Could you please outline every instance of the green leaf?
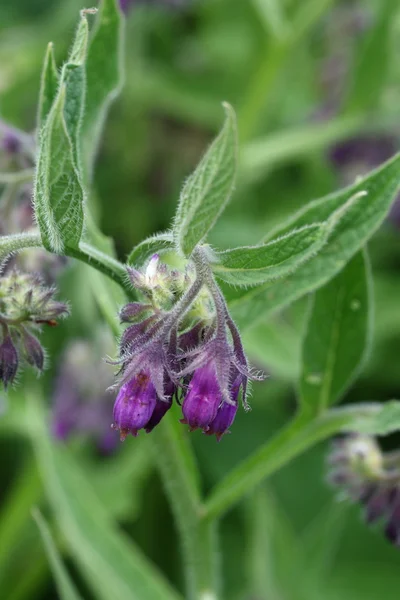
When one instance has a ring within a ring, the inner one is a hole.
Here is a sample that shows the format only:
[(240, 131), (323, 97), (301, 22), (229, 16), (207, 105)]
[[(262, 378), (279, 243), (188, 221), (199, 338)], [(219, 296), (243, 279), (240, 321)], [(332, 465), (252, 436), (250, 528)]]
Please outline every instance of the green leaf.
[(160, 254), (175, 250), (172, 233), (168, 232), (164, 232), (150, 237), (144, 240), (133, 249), (130, 254), (127, 261), (129, 265), (142, 266), (149, 257), (156, 253)]
[(41, 535), (56, 583), (59, 596), (61, 600), (80, 600), (81, 596), (76, 589), (63, 563), (50, 531), (48, 525), (38, 509), (34, 509), (32, 513)]
[(91, 177), (94, 161), (107, 112), (112, 102), (117, 96), (121, 88), (124, 79), (123, 68), (123, 17), (122, 12), (119, 8), (117, 0), (102, 0), (88, 51), (86, 63), (87, 79), (87, 88), (86, 107), (83, 128), (83, 137), (85, 172), (86, 177)]
[(228, 283), (235, 285), (256, 285), (268, 281), (286, 276), (297, 267), (319, 251), (325, 243), (329, 231), (327, 224), (306, 226), (298, 230), (292, 231), (285, 235), (264, 245), (243, 247), (216, 253), (217, 264), (213, 264), (213, 270), (216, 276)]
[(73, 146), (67, 130), (64, 114), (66, 92), (64, 84), (60, 89), (57, 99), (51, 110), (41, 137), (41, 141), (38, 158), (34, 196), (35, 213), (43, 244), (47, 249), (58, 253), (62, 253), (66, 245), (78, 248), (83, 226), (83, 205), (85, 196), (80, 177), (73, 158)]
[(179, 600), (180, 596), (172, 589), (170, 585), (145, 557), (139, 549), (118, 529), (89, 484), (79, 466), (66, 447), (54, 444), (50, 439), (44, 412), (35, 394), (31, 393), (27, 407), (27, 418), (30, 425), (36, 457), (42, 476), (45, 490), (69, 549), (97, 600), (110, 600), (110, 598), (123, 598), (127, 600)]
[(365, 414), (361, 414), (354, 418), (347, 425), (342, 428), (343, 431), (356, 432), (368, 435), (374, 435), (381, 436), (388, 435), (395, 432), (400, 431), (400, 400), (391, 400), (381, 405), (378, 410), (372, 411), (365, 411)]
[(339, 272), (357, 251), (361, 249), (378, 228), (388, 213), (398, 191), (400, 182), (400, 153), (388, 162), (355, 185), (317, 201), (312, 202), (281, 228), (274, 231), (272, 235), (282, 235), (294, 228), (324, 221), (337, 209), (344, 206), (354, 194), (364, 191), (368, 194), (353, 203), (344, 212), (325, 245), (319, 253), (304, 264), (282, 281), (269, 282), (257, 288), (235, 295), (230, 303), (231, 312), (241, 328), (252, 326), (258, 321), (288, 305), (302, 296), (317, 289), (326, 283)]
[(186, 181), (181, 193), (174, 226), (174, 237), (177, 248), (186, 256), (190, 256), (195, 246), (204, 239), (224, 209), (233, 191), (237, 164), (237, 146), (236, 117), (233, 109), (228, 103), (223, 104), (226, 114), (225, 123), (220, 133), (211, 145), (194, 172)]
[(359, 50), (356, 54), (355, 66), (349, 77), (350, 90), (346, 104), (346, 109), (353, 112), (367, 111), (375, 108), (379, 102), (387, 78), (390, 55), (390, 30), (393, 26), (398, 8), (398, 0), (382, 0), (378, 5), (379, 14), (374, 18), (374, 24), (364, 42), (361, 42)]
[(302, 359), (302, 372), (300, 378), (300, 402), (309, 412), (316, 414), (335, 402), (341, 397), (359, 370), (365, 356), (370, 337), (372, 305), (371, 290), (371, 275), (366, 251), (361, 251), (354, 256), (340, 273), (316, 292), (312, 300), (310, 316), (303, 342)]
[(73, 150), (73, 155), (76, 167), (79, 167), (80, 155), (80, 141), (79, 137), (83, 116), (86, 91), (86, 79), (85, 66), (88, 38), (88, 25), (85, 13), (81, 11), (81, 20), (78, 26), (73, 45), (67, 62), (63, 67), (61, 75), (61, 85), (65, 85), (66, 93), (64, 108), (64, 115), (67, 131), (71, 141)]
[(84, 217), (83, 208), (85, 198), (80, 167), (80, 130), (83, 114), (86, 88), (85, 61), (88, 36), (88, 26), (85, 14), (82, 10), (80, 21), (69, 57), (62, 69), (59, 89), (49, 113), (44, 127), (40, 135), (39, 151), (37, 164), (34, 197), (35, 213), (44, 246), (51, 251), (62, 253), (66, 245), (77, 249), (82, 234)]
[(55, 61), (54, 54), (53, 44), (51, 41), (48, 45), (45, 56), (42, 72), (38, 107), (37, 122), (37, 129), (39, 133), (42, 127), (43, 127), (52, 105), (55, 99), (59, 85), (59, 77)]

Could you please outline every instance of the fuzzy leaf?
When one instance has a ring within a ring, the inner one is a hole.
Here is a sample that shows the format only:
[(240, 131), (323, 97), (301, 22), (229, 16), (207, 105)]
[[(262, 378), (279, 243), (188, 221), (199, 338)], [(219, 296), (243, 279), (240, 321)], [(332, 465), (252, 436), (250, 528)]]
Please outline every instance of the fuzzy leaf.
[(61, 85), (65, 84), (66, 94), (64, 109), (64, 114), (66, 126), (72, 144), (73, 152), (73, 156), (76, 166), (79, 167), (80, 144), (79, 135), (83, 116), (86, 93), (86, 79), (85, 66), (88, 38), (88, 25), (85, 13), (81, 13), (81, 20), (78, 27), (73, 45), (67, 62), (63, 67), (61, 75)]
[(171, 233), (165, 232), (150, 237), (144, 240), (133, 249), (130, 254), (127, 261), (129, 265), (142, 266), (147, 259), (154, 254), (172, 251), (175, 249), (173, 241), (173, 237)]
[(337, 401), (343, 394), (357, 373), (364, 359), (370, 337), (372, 305), (371, 290), (371, 278), (368, 258), (364, 250), (356, 254), (347, 264), (343, 270), (315, 293), (311, 305), (311, 311), (303, 343), (302, 358), (302, 370), (300, 378), (300, 402), (311, 413), (316, 414)]
[(337, 209), (344, 206), (353, 195), (364, 190), (368, 194), (350, 205), (344, 212), (325, 245), (319, 253), (304, 264), (282, 281), (270, 282), (252, 290), (237, 292), (231, 295), (230, 307), (232, 314), (242, 329), (254, 325), (258, 321), (288, 305), (302, 296), (317, 289), (322, 286), (339, 272), (357, 251), (361, 249), (378, 228), (388, 213), (398, 191), (400, 182), (400, 154), (399, 154), (356, 184), (322, 199), (311, 203), (280, 229), (275, 230), (272, 235), (282, 235), (294, 228), (324, 221)]
[(285, 276), (292, 272), (297, 267), (319, 251), (325, 243), (328, 233), (328, 228), (327, 224), (306, 226), (301, 229), (290, 232), (284, 236), (263, 245), (258, 246), (237, 248), (217, 253), (216, 257), (219, 262), (212, 267), (216, 276), (228, 283), (235, 285), (255, 285)]
[(123, 82), (123, 64), (122, 60), (123, 48), (123, 16), (116, 0), (102, 0), (91, 40), (89, 45), (86, 63), (87, 79), (87, 92), (85, 116), (83, 126), (85, 174), (90, 177), (104, 122), (110, 105), (118, 94)]
[(57, 93), (59, 85), (59, 77), (54, 56), (53, 44), (49, 42), (46, 52), (42, 71), (39, 98), (37, 120), (37, 130), (39, 133), (42, 127), (43, 127)]
[(35, 213), (43, 244), (48, 250), (62, 253), (65, 246), (78, 247), (83, 227), (83, 210), (84, 192), (78, 172), (73, 159), (73, 149), (71, 140), (68, 133), (64, 115), (64, 110), (66, 91), (64, 85), (60, 90), (56, 101), (51, 110), (42, 135), (37, 166), (34, 199)]
[(88, 27), (86, 17), (83, 12), (69, 57), (62, 69), (58, 92), (51, 108), (40, 136), (39, 152), (36, 170), (36, 178), (34, 196), (35, 213), (44, 246), (48, 249), (59, 253), (63, 252), (65, 246), (78, 247), (82, 233), (84, 216), (83, 209), (85, 196), (80, 167), (80, 131), (85, 99), (85, 61), (88, 36)]
[(191, 176), (187, 179), (182, 190), (175, 220), (174, 235), (176, 246), (186, 257), (190, 256), (195, 246), (204, 239), (224, 209), (233, 191), (237, 164), (237, 144), (236, 117), (233, 109), (229, 104), (224, 103), (226, 118), (223, 128), (208, 150)]
[(33, 516), (39, 529), (45, 548), (46, 552), (55, 580), (60, 600), (81, 600), (81, 597), (74, 585), (70, 576), (63, 563), (50, 531), (48, 525), (39, 510), (35, 509), (33, 512)]

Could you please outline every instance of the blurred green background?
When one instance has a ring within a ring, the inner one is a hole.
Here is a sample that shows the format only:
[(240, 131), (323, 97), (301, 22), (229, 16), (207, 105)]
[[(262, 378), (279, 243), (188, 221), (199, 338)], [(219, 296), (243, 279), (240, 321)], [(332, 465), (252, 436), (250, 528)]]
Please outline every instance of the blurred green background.
[[(126, 23), (126, 85), (119, 99), (113, 104), (98, 157), (94, 181), (102, 230), (114, 239), (121, 259), (143, 238), (169, 226), (183, 180), (191, 171), (224, 119), (220, 101), (228, 101), (237, 109), (241, 152), (239, 176), (234, 198), (213, 232), (210, 241), (221, 248), (256, 242), (293, 210), (348, 183), (388, 158), (400, 147), (400, 4), (398, 0), (183, 0), (179, 2), (133, 2)], [(337, 503), (324, 481), (326, 447), (319, 446), (287, 467), (225, 517), (221, 526), (225, 597), (234, 600), (396, 600), (400, 594), (400, 551), (389, 546), (379, 533), (364, 527), (358, 509)], [(240, 413), (231, 432), (220, 444), (197, 432), (191, 435), (206, 490), (291, 418), (296, 407), (295, 387), (302, 327), (307, 301), (302, 299), (289, 310), (245, 333), (246, 346), (255, 363), (271, 375), (265, 384), (255, 384), (251, 414)], [(38, 532), (30, 514), (31, 505), (46, 507), (30, 444), (18, 422), (18, 407), (25, 399), (21, 388), (6, 401), (0, 396), (0, 455), (0, 597), (9, 600), (57, 598)], [(69, 443), (109, 512), (176, 586), (182, 588), (179, 547), (172, 517), (151, 457), (151, 435), (137, 448), (132, 437), (112, 456), (102, 457), (90, 440), (80, 435)], [(34, 128), (41, 65), (47, 41), (53, 40), (58, 64), (65, 58), (83, 1), (0, 0), (0, 117), (27, 132)], [(375, 286), (375, 335), (369, 362), (345, 400), (349, 402), (400, 398), (400, 211), (397, 207), (370, 244)], [(65, 343), (77, 337), (89, 337), (100, 316), (85, 287), (87, 267), (72, 265), (60, 279), (62, 296), (71, 302), (73, 317), (45, 339), (53, 359), (42, 384), (49, 405)], [(86, 598), (91, 598), (72, 560), (66, 555), (67, 564)]]

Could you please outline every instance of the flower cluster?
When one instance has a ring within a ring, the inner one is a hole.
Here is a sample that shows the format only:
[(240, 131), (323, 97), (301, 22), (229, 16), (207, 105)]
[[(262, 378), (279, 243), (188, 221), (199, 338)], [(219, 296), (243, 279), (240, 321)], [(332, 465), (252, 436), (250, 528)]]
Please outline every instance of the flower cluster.
[(5, 388), (13, 382), (15, 378), (22, 359), (35, 368), (40, 372), (44, 369), (44, 351), (38, 339), (34, 334), (45, 324), (55, 326), (58, 319), (68, 315), (68, 309), (65, 304), (54, 300), (55, 289), (44, 286), (41, 279), (38, 275), (24, 274), (14, 269), (0, 277), (0, 378)]
[(120, 356), (119, 391), (114, 408), (114, 428), (119, 430), (122, 441), (130, 432), (135, 437), (140, 429), (151, 431), (171, 407), (174, 397), (182, 407), (182, 423), (187, 424), (191, 430), (200, 429), (209, 436), (215, 434), (218, 440), (228, 431), (234, 420), (241, 395), (244, 406), (248, 408), (246, 401), (247, 383), (250, 373), (238, 330), (230, 316), (223, 297), (212, 276), (197, 265), (195, 270), (190, 265), (183, 271), (172, 270), (160, 262), (158, 255), (154, 255), (143, 272), (133, 269), (128, 270), (129, 278), (144, 301), (127, 304), (120, 312), (121, 322), (129, 324), (120, 339)]
[(102, 360), (103, 355), (111, 353), (112, 341), (106, 331), (100, 329), (95, 336), (94, 341), (84, 340), (75, 340), (69, 344), (62, 357), (53, 395), (52, 422), (52, 430), (54, 437), (60, 440), (66, 440), (75, 435), (81, 435), (92, 438), (101, 452), (108, 453), (114, 450), (116, 443), (115, 435), (110, 429), (109, 423), (113, 400), (111, 394), (105, 390), (112, 384), (113, 377), (110, 369), (105, 369)]
[(366, 523), (371, 524), (381, 520), (385, 523), (385, 536), (393, 544), (400, 546), (400, 456), (398, 452), (383, 453), (374, 438), (358, 434), (352, 434), (334, 441), (332, 450), (328, 458), (330, 469), (328, 478), (331, 484), (341, 491), (341, 496), (363, 505)]

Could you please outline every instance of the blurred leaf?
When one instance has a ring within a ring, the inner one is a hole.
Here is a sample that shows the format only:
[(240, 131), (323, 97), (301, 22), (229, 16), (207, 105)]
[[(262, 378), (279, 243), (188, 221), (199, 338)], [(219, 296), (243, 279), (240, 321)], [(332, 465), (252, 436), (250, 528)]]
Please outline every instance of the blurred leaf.
[(232, 193), (235, 179), (237, 160), (237, 144), (236, 117), (233, 109), (228, 103), (223, 104), (226, 114), (225, 123), (220, 133), (203, 157), (193, 174), (186, 181), (181, 193), (174, 226), (174, 235), (176, 244), (186, 257), (190, 256), (195, 246), (204, 239), (224, 209)]
[(96, 20), (96, 24), (90, 43), (86, 62), (87, 80), (87, 92), (85, 114), (83, 125), (83, 136), (85, 172), (86, 176), (90, 178), (92, 174), (93, 165), (107, 113), (112, 102), (118, 94), (122, 85), (124, 77), (123, 70), (123, 16), (118, 4), (118, 0), (102, 0)]
[(361, 43), (356, 54), (354, 68), (349, 77), (350, 88), (345, 108), (350, 112), (356, 112), (367, 111), (375, 108), (381, 97), (388, 73), (390, 54), (390, 30), (393, 25), (399, 6), (398, 0), (382, 0), (378, 5), (378, 14), (363, 44)]
[(215, 275), (221, 279), (233, 285), (244, 285), (249, 286), (284, 277), (294, 270), (301, 264), (319, 251), (325, 243), (329, 230), (326, 224), (315, 224), (290, 232), (284, 236), (263, 245), (242, 247), (215, 253), (216, 258), (218, 262), (212, 265)]
[(400, 430), (400, 401), (396, 400), (392, 400), (385, 403), (377, 410), (373, 412), (369, 412), (354, 419), (347, 425), (343, 429), (344, 431), (357, 432), (369, 435), (374, 435), (383, 436)]
[(85, 77), (84, 66), (88, 34), (88, 27), (86, 17), (83, 13), (69, 57), (62, 70), (59, 89), (40, 136), (39, 151), (37, 163), (34, 197), (35, 212), (43, 244), (49, 250), (61, 254), (66, 246), (78, 248), (83, 228), (83, 207), (85, 196), (81, 180), (79, 156), (80, 152), (79, 133), (83, 112), (85, 96)]
[(305, 294), (317, 289), (326, 283), (339, 272), (358, 250), (363, 247), (368, 240), (375, 232), (386, 216), (396, 195), (400, 182), (400, 154), (395, 157), (355, 185), (311, 203), (280, 228), (274, 231), (271, 235), (284, 235), (290, 229), (326, 220), (332, 212), (345, 205), (356, 194), (363, 191), (368, 194), (354, 202), (343, 213), (322, 251), (282, 281), (270, 282), (259, 287), (236, 295), (230, 303), (231, 312), (241, 328), (252, 326), (259, 320), (291, 303)]
[(69, 548), (98, 600), (110, 600), (110, 598), (123, 598), (127, 600), (178, 600), (179, 596), (133, 544), (119, 531), (99, 500), (94, 493), (80, 469), (66, 448), (52, 443), (49, 436), (43, 410), (36, 398), (32, 394), (29, 398), (27, 410), (37, 459), (47, 494)]
[(323, 123), (317, 123), (285, 130), (270, 134), (265, 137), (251, 141), (243, 146), (240, 153), (239, 170), (239, 185), (250, 184), (263, 177), (273, 168), (282, 163), (328, 147), (333, 143), (347, 139), (363, 129), (363, 121), (357, 117), (340, 117)]
[(248, 352), (250, 358), (273, 375), (279, 378), (294, 381), (298, 378), (300, 366), (300, 335), (286, 323), (281, 321), (270, 321), (259, 323), (254, 327), (245, 330), (243, 337), (243, 343)]
[(351, 259), (340, 273), (314, 294), (311, 305), (311, 311), (303, 343), (302, 356), (302, 372), (300, 378), (300, 404), (311, 413), (316, 414), (339, 400), (356, 375), (364, 359), (370, 338), (372, 319), (371, 274), (367, 255), (365, 250), (358, 253)]
[(55, 579), (60, 600), (80, 600), (81, 596), (76, 589), (63, 563), (46, 522), (38, 509), (34, 509), (32, 513), (40, 532), (46, 551), (48, 559), (52, 569), (53, 575)]
[(174, 250), (175, 246), (174, 246), (172, 233), (168, 232), (160, 233), (143, 240), (141, 243), (134, 247), (129, 256), (127, 261), (129, 265), (142, 266), (147, 259), (153, 254), (166, 252)]
[(284, 40), (288, 33), (288, 24), (285, 17), (281, 0), (253, 0), (253, 4), (263, 23), (268, 34), (272, 34), (277, 40)]
[(43, 127), (57, 93), (59, 85), (59, 77), (54, 56), (54, 51), (52, 42), (50, 42), (47, 47), (41, 78), (41, 82), (38, 107), (37, 125), (38, 136), (42, 127)]
[(255, 492), (248, 500), (246, 515), (248, 540), (245, 553), (249, 584), (249, 596), (262, 600), (267, 600), (290, 597), (290, 583), (296, 581), (301, 574), (301, 567), (299, 545), (282, 507), (266, 486), (259, 486)]

